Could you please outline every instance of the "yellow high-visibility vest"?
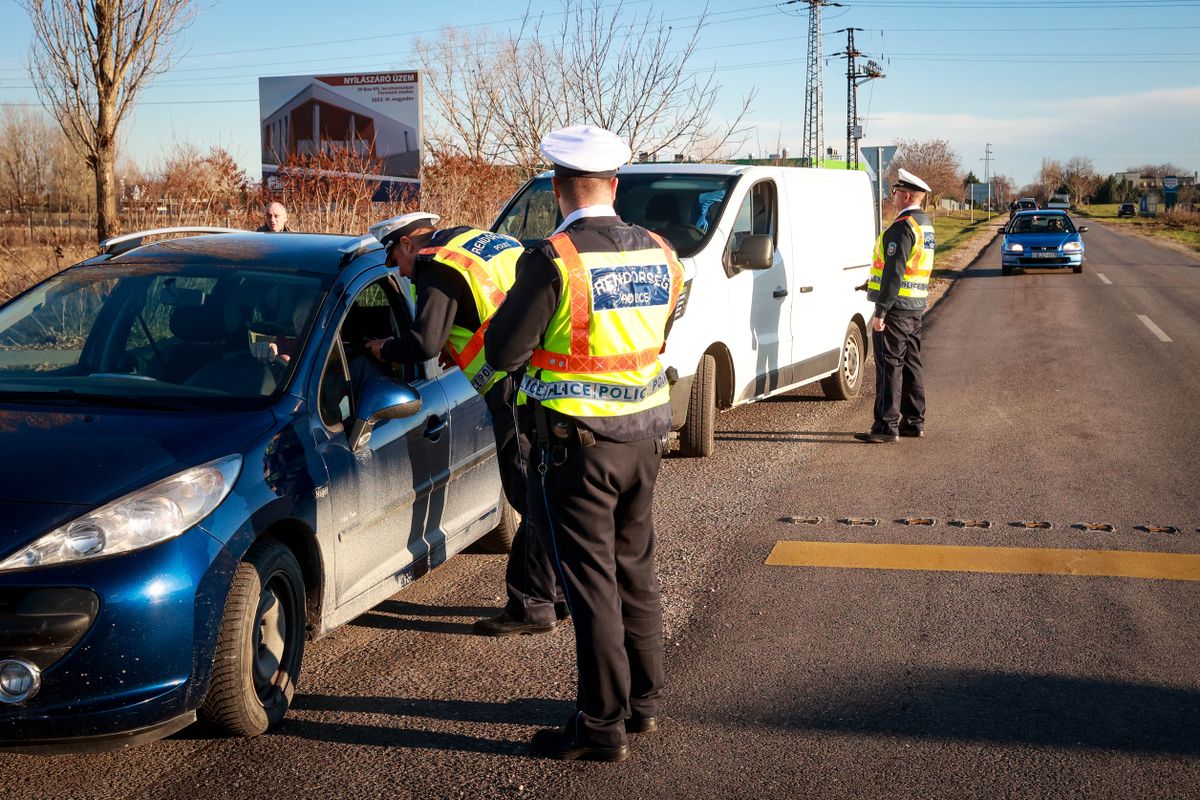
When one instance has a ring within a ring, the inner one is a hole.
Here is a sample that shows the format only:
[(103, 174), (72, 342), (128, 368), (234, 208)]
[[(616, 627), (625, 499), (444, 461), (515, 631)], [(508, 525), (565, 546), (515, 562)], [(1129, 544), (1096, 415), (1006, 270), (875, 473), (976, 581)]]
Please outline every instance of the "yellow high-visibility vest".
[(669, 244), (658, 235), (645, 230), (645, 246), (635, 250), (602, 252), (578, 250), (569, 232), (559, 233), (548, 240), (562, 283), (561, 299), (544, 335), (541, 348), (534, 350), (521, 390), (546, 407), (574, 417), (617, 417), (647, 410), (669, 403), (668, 381), (658, 357), (664, 346), (664, 329), (674, 310), (683, 282), (683, 268)]
[[(933, 268), (935, 244), (936, 240), (932, 223), (923, 224), (908, 213), (901, 221), (909, 225), (915, 238), (915, 242), (908, 255), (898, 292), (896, 308), (924, 308), (928, 294), (928, 287)], [(868, 285), (868, 292), (879, 292), (885, 263), (884, 240), (886, 231), (877, 238)]]
[(515, 281), (515, 265), (524, 251), (520, 241), (508, 236), (476, 229), (470, 229), (456, 235), (447, 242), (422, 249), (418, 255), (453, 269), (463, 276), (470, 288), (481, 323), (479, 328), (473, 331), (453, 324), (445, 349), (480, 394), (484, 394), (506, 374), (491, 367), (487, 362), (484, 347), (484, 336), (494, 314)]

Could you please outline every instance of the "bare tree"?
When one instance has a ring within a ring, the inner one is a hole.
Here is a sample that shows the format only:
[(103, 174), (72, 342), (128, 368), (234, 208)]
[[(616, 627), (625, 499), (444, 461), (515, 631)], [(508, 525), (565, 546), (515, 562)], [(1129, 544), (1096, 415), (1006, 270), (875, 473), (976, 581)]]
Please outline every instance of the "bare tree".
[(943, 195), (958, 197), (962, 186), (962, 177), (960, 173), (959, 157), (946, 140), (913, 140), (897, 139), (897, 151), (889, 170), (889, 180), (894, 181), (899, 169), (903, 168), (924, 180), (931, 188), (930, 204), (935, 207)]
[(49, 179), (49, 153), (56, 134), (43, 114), (33, 109), (4, 104), (0, 111), (0, 195), (4, 204), (12, 211), (21, 211), (42, 204)]
[(192, 0), (96, 0), (65, 3), (60, 0), (19, 0), (31, 17), (36, 38), (30, 52), (29, 71), (43, 103), (91, 168), (95, 179), (97, 211), (97, 236), (103, 240), (118, 229), (115, 171), (118, 135), (138, 96), (152, 78), (170, 66), (175, 36), (193, 18)]
[(754, 94), (744, 98), (740, 112), (723, 126), (712, 120), (721, 88), (713, 72), (697, 72), (692, 65), (705, 19), (704, 13), (685, 40), (650, 9), (644, 14), (626, 14), (622, 5), (605, 5), (599, 0), (567, 0), (558, 25), (527, 12), (515, 33), (469, 35), (448, 27), (437, 41), (416, 43), (422, 69), (430, 78), (427, 89), (434, 117), (435, 144), (445, 153), (512, 163), (529, 173), (544, 163), (537, 146), (548, 132), (570, 124), (589, 123), (613, 130), (627, 139), (634, 153), (682, 152), (699, 161), (745, 137), (743, 122)]
[(1063, 171), (1063, 182), (1066, 186), (1071, 198), (1072, 205), (1080, 205), (1091, 197), (1103, 182), (1102, 178), (1096, 173), (1091, 159), (1083, 156), (1074, 156), (1067, 163)]

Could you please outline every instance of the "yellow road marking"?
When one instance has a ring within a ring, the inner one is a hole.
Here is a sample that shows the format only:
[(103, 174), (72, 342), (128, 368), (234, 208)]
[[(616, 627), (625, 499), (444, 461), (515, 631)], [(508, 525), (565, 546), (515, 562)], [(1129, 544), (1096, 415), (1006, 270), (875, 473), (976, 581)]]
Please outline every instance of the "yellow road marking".
[(767, 559), (766, 565), (872, 569), (1123, 577), (1171, 580), (1200, 581), (1200, 555), (1125, 551), (925, 545), (778, 541)]

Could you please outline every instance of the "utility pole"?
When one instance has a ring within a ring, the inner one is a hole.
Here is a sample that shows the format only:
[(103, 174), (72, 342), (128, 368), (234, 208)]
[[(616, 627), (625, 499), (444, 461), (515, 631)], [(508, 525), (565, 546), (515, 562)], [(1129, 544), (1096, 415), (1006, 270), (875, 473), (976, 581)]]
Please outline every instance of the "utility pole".
[(987, 218), (990, 222), (991, 215), (992, 197), (992, 187), (990, 179), (990, 165), (992, 158), (991, 143), (985, 144), (985, 157), (982, 159), (985, 163), (985, 181), (988, 187), (987, 206)]
[(823, 117), (823, 93), (821, 9), (826, 6), (839, 7), (843, 4), (826, 0), (785, 0), (784, 5), (803, 3), (809, 6), (809, 22), (803, 143), (801, 154), (801, 164), (812, 167), (819, 167), (824, 154)]
[(848, 28), (837, 31), (848, 33), (847, 50), (843, 53), (838, 53), (833, 55), (847, 57), (847, 141), (845, 155), (847, 169), (857, 170), (859, 163), (859, 149), (858, 142), (862, 137), (862, 127), (858, 124), (857, 107), (857, 87), (869, 80), (885, 77), (879, 64), (869, 59), (861, 71), (857, 69), (856, 58), (865, 54), (856, 49), (854, 42), (854, 32), (864, 30), (860, 28)]

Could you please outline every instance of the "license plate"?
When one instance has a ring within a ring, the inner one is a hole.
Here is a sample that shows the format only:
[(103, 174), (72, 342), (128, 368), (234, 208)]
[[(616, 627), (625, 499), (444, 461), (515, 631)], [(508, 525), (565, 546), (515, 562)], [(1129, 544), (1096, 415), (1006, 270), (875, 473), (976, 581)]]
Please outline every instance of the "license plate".
[(1054, 258), (1058, 256), (1058, 254), (1054, 252), (1033, 252), (1031, 255), (1035, 258)]

